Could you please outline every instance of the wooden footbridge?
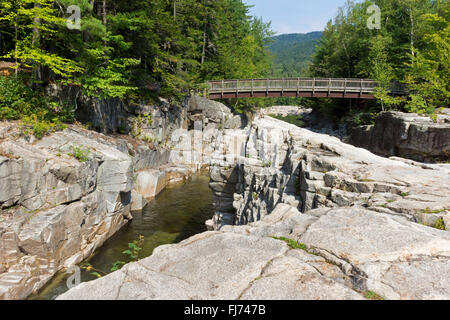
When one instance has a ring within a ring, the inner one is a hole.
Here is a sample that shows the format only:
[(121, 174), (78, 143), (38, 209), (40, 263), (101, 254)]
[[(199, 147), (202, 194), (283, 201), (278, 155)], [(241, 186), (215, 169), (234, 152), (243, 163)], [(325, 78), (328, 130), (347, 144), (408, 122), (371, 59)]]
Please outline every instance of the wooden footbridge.
[[(208, 93), (209, 99), (216, 99), (266, 97), (303, 97), (334, 98), (369, 99), (375, 99), (374, 95), (374, 90), (377, 86), (377, 81), (366, 79), (346, 79), (324, 78), (290, 78), (288, 79), (254, 79), (232, 80), (217, 80), (208, 82)], [(406, 92), (405, 88), (399, 83), (392, 83), (391, 95), (404, 95)]]

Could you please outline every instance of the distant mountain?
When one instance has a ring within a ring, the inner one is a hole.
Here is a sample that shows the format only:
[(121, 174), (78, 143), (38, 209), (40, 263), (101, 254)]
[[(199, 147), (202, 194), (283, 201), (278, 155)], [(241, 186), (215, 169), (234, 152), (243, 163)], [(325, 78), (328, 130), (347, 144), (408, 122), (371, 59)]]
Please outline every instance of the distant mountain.
[(273, 68), (272, 72), (272, 76), (279, 77), (296, 77), (305, 76), (306, 69), (309, 61), (315, 50), (315, 46), (322, 35), (321, 31), (304, 34), (285, 34), (272, 37), (272, 43), (269, 48), (270, 52), (275, 56)]

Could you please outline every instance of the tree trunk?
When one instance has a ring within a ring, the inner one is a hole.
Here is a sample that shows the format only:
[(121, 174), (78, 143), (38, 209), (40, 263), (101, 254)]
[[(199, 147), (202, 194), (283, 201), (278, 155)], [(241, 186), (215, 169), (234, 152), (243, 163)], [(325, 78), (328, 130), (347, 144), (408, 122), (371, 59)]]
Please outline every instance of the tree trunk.
[(202, 51), (201, 64), (204, 64), (206, 57), (206, 44), (207, 40), (206, 31), (206, 22), (204, 27), (203, 34), (203, 44)]
[(15, 49), (14, 56), (16, 65), (15, 66), (15, 76), (17, 79), (18, 75), (18, 61), (17, 57), (18, 47), (17, 45), (18, 41), (18, 35), (17, 20), (15, 23)]
[(177, 5), (176, 0), (174, 0), (173, 7), (173, 15), (175, 20), (176, 20), (177, 10)]
[(411, 51), (412, 57), (415, 57), (414, 44), (414, 20), (412, 7), (410, 7), (410, 18), (411, 24), (410, 31), (410, 35)]
[[(102, 22), (105, 26), (106, 29), (107, 27), (107, 9), (106, 0), (102, 0)], [(104, 44), (104, 45), (105, 51), (108, 45), (108, 43), (105, 39)], [(108, 60), (105, 54), (105, 61), (107, 61)]]
[(106, 4), (106, 0), (103, 0), (102, 3), (102, 21), (105, 26), (107, 23), (107, 15)]
[[(33, 17), (33, 28), (32, 43), (32, 47), (35, 48), (40, 48), (40, 31), (39, 27), (41, 23), (41, 19), (37, 17)], [(42, 79), (42, 69), (40, 65), (34, 65), (33, 71), (33, 75), (34, 77), (37, 81), (41, 81)], [(41, 8), (41, 6), (39, 3), (35, 3), (34, 6), (36, 8)]]

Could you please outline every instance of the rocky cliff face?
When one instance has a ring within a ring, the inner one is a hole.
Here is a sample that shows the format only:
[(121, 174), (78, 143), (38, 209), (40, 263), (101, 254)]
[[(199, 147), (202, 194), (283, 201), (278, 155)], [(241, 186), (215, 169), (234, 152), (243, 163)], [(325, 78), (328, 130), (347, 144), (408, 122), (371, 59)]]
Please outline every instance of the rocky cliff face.
[[(173, 106), (171, 111), (163, 106), (158, 110), (154, 110), (146, 121), (135, 117), (131, 122), (138, 122), (142, 140), (123, 135), (112, 137), (72, 126), (64, 131), (55, 133), (38, 141), (21, 135), (16, 123), (0, 122), (0, 299), (22, 299), (40, 288), (60, 269), (69, 267), (86, 259), (111, 236), (132, 218), (131, 211), (140, 210), (146, 205), (146, 199), (156, 196), (168, 183), (182, 179), (209, 163), (213, 149), (211, 144), (224, 128), (242, 127), (242, 118), (234, 116), (223, 104), (219, 109), (204, 98), (193, 97), (180, 107)], [(158, 137), (170, 137), (163, 141)], [(105, 116), (105, 122), (112, 120)]]
[[(0, 299), (19, 299), (25, 297), (40, 287), (60, 269), (80, 262), (91, 255), (95, 249), (120, 228), (131, 218), (130, 211), (131, 191), (133, 183), (133, 162), (131, 157), (110, 143), (88, 137), (80, 130), (68, 130), (56, 133), (33, 144), (10, 135), (11, 124), (1, 123), (1, 128), (3, 140), (0, 144), (1, 153), (0, 160), (0, 240)], [(67, 154), (74, 152), (72, 146), (90, 151), (84, 163)]]
[(226, 130), (217, 137), (211, 157), (211, 182), (217, 213), (208, 224), (214, 231), (198, 235), (179, 244), (159, 247), (152, 256), (132, 264), (101, 279), (82, 284), (62, 295), (59, 299), (216, 299), (363, 299), (377, 294), (386, 299), (450, 299), (450, 234), (444, 229), (450, 226), (450, 169), (448, 165), (428, 165), (398, 158), (387, 159), (343, 143), (336, 138), (311, 132), (265, 116), (244, 129)]
[(385, 156), (396, 156), (411, 159), (416, 161), (436, 163), (440, 162), (444, 163), (450, 161), (450, 111), (446, 113), (438, 116), (435, 123), (429, 117), (425, 117), (414, 114), (409, 114), (397, 112), (388, 112), (380, 115), (373, 126), (357, 127), (349, 130), (349, 142), (355, 146), (367, 149), (377, 154)]
[[(279, 203), (285, 203), (293, 206), (303, 212), (322, 207), (343, 207), (357, 205), (376, 211), (405, 217), (412, 221), (434, 225), (441, 218), (448, 226), (450, 222), (448, 214), (450, 207), (450, 170), (448, 165), (427, 165), (397, 158), (388, 159), (377, 156), (368, 151), (344, 144), (336, 138), (311, 132), (269, 117), (257, 119), (248, 130), (248, 140), (242, 140), (240, 148), (245, 151), (241, 154), (221, 162), (219, 157), (215, 157), (216, 166), (211, 169), (212, 187), (219, 199), (219, 211), (231, 212), (232, 216), (228, 216), (226, 223), (245, 224), (263, 219)], [(219, 212), (216, 218), (216, 229), (222, 224)], [(228, 134), (235, 138), (237, 132)]]

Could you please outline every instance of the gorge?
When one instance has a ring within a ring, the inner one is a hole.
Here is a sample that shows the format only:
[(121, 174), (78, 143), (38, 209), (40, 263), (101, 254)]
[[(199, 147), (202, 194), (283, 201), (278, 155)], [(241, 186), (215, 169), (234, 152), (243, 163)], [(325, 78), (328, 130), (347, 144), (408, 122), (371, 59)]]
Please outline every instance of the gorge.
[[(85, 282), (61, 295), (58, 299), (365, 299), (372, 292), (385, 299), (448, 299), (450, 295), (450, 235), (447, 230), (450, 223), (450, 166), (446, 164), (426, 164), (400, 158), (384, 158), (344, 143), (334, 137), (309, 131), (267, 116), (255, 116), (247, 122), (242, 116), (234, 115), (223, 104), (193, 96), (181, 110), (181, 119), (192, 147), (173, 129), (168, 131), (171, 136), (168, 149), (152, 149), (74, 127), (31, 144), (20, 139), (10, 140), (7, 129), (3, 129), (2, 149), (7, 154), (2, 163), (2, 181), (9, 181), (9, 198), (2, 202), (7, 219), (2, 220), (2, 253), (3, 272), (0, 276), (2, 299), (23, 298), (40, 288), (59, 270), (84, 260), (131, 217), (130, 207), (143, 208), (144, 199), (155, 195), (171, 181), (177, 181), (204, 167), (209, 167), (215, 214), (206, 224), (210, 231), (193, 236), (179, 243), (157, 247), (150, 256), (94, 281)], [(74, 142), (90, 149), (95, 156), (84, 162), (65, 156)], [(13, 191), (18, 177), (36, 182), (39, 189)], [(46, 155), (25, 166), (20, 162), (27, 149), (32, 148), (34, 157)], [(163, 130), (157, 123), (159, 117), (155, 113), (150, 130)], [(32, 166), (48, 173), (35, 177), (41, 171), (33, 170), (34, 176), (26, 170)], [(76, 180), (90, 167), (90, 179)], [(76, 172), (64, 175), (54, 175), (67, 167)], [(120, 165), (103, 169), (109, 162)], [(30, 219), (27, 211), (37, 206)], [(53, 155), (59, 148), (62, 156)]]

